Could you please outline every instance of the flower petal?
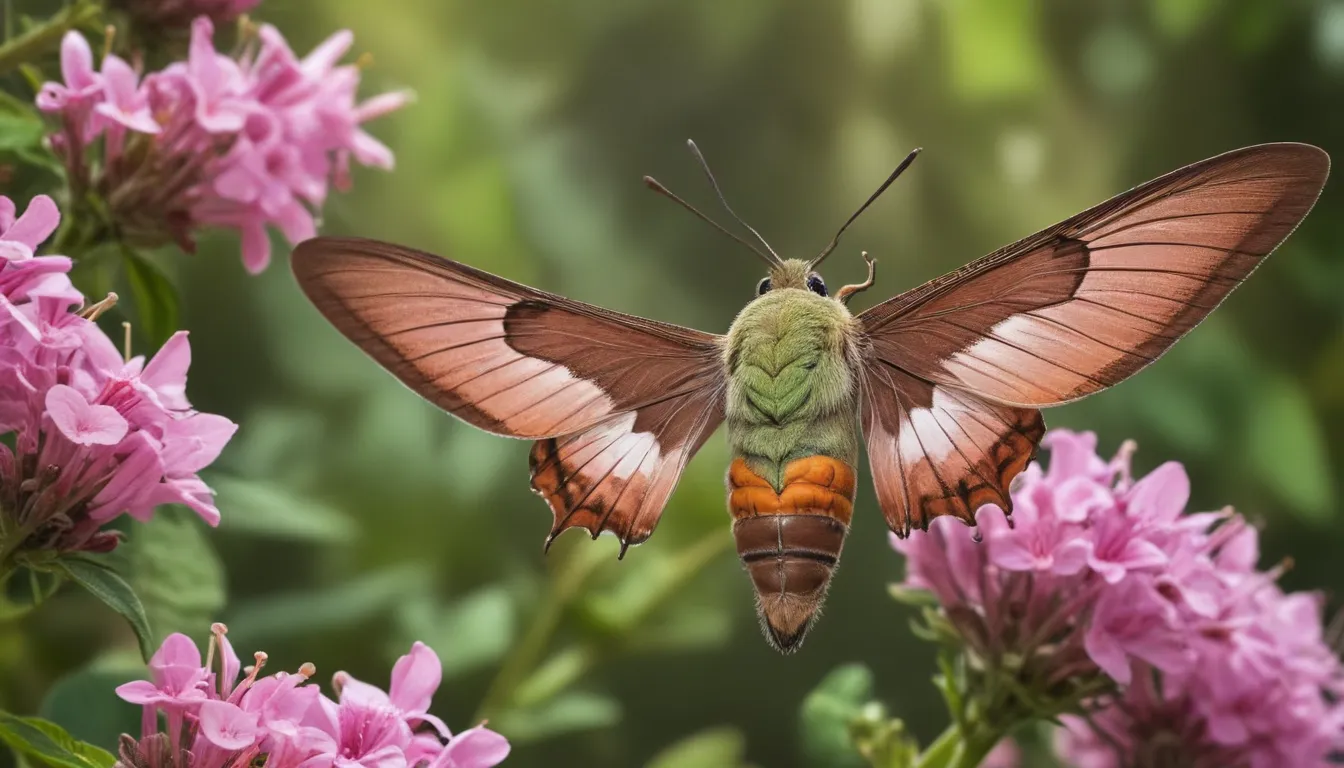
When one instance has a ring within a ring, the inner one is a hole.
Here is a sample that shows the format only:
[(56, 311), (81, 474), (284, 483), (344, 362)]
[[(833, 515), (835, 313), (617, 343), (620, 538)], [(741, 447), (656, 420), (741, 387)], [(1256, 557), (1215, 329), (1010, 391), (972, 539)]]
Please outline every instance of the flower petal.
[(1190, 497), (1190, 481), (1184, 468), (1179, 462), (1167, 462), (1155, 469), (1136, 483), (1126, 496), (1128, 513), (1132, 516), (1157, 522), (1173, 522), (1184, 509)]
[(434, 693), (441, 683), (442, 667), (440, 660), (433, 650), (418, 640), (413, 645), (409, 653), (399, 658), (393, 669), (389, 694), (390, 702), (404, 713), (421, 714), (428, 710)]
[(503, 736), (481, 725), (463, 732), (452, 738), (441, 754), (435, 765), (441, 768), (492, 768), (505, 760), (511, 749), (509, 743)]
[(202, 703), (197, 713), (201, 733), (207, 741), (219, 748), (231, 751), (242, 750), (255, 744), (260, 736), (264, 735), (259, 725), (258, 715), (247, 712), (231, 703), (211, 700)]
[(129, 428), (127, 421), (116, 409), (105, 405), (92, 405), (75, 389), (66, 385), (56, 385), (49, 390), (45, 399), (47, 412), (56, 426), (67, 439), (79, 445), (117, 445), (125, 436)]
[(178, 331), (170, 337), (145, 367), (140, 376), (141, 381), (155, 390), (165, 407), (176, 410), (185, 410), (191, 407), (185, 395), (187, 372), (191, 363), (191, 353), (187, 331)]
[(0, 239), (20, 242), (34, 250), (56, 230), (61, 218), (58, 208), (52, 199), (45, 195), (37, 195), (30, 202), (23, 214), (1, 235)]

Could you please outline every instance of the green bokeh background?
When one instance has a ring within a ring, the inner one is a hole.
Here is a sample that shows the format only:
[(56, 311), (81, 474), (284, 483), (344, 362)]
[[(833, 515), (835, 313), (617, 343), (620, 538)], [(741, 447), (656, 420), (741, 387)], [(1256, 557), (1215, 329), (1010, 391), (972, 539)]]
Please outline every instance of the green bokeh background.
[[(475, 1), (265, 0), (256, 16), (279, 26), (301, 53), (341, 26), (356, 31), (356, 50), (373, 54), (364, 92), (411, 87), (417, 103), (370, 126), (398, 155), (395, 172), (357, 171), (354, 191), (330, 199), (321, 231), (391, 239), (607, 308), (723, 333), (763, 273), (756, 259), (639, 184), (646, 172), (710, 210), (712, 197), (683, 141), (699, 142), (735, 207), (786, 256), (810, 256), (913, 146), (926, 149), (917, 163), (852, 229), (824, 271), (833, 286), (862, 279), (861, 249), (879, 258), (878, 286), (855, 300), (862, 309), (1161, 173), (1247, 143), (1308, 141), (1344, 158), (1344, 2), (1221, 0), (1126, 2), (907, 0)], [(233, 238), (209, 236), (196, 256), (169, 256), (194, 350), (189, 392), (198, 407), (239, 421), (240, 432), (206, 479), (217, 487), (224, 523), (206, 536), (226, 574), (218, 608), (189, 629), (199, 636), (211, 617), (227, 622), (240, 649), (264, 648), (282, 668), (313, 660), (323, 678), (338, 669), (384, 684), (392, 661), (417, 637), (436, 647), (449, 667), (433, 711), (464, 729), (523, 636), (581, 570), (592, 570), (539, 648), (561, 690), (533, 677), (536, 707), (504, 709), (491, 723), (516, 739), (512, 766), (640, 766), (677, 739), (711, 728), (733, 728), (753, 765), (799, 766), (798, 705), (829, 670), (855, 660), (873, 668), (879, 696), (926, 739), (946, 724), (931, 678), (932, 651), (909, 634), (910, 609), (893, 604), (884, 589), (902, 573), (863, 470), (854, 527), (823, 618), (799, 654), (785, 659), (768, 648), (757, 630), (750, 586), (731, 551), (722, 479), (729, 459), (720, 434), (692, 462), (654, 537), (617, 564), (617, 542), (571, 534), (542, 556), (550, 513), (527, 488), (526, 444), (479, 434), (422, 402), (336, 334), (298, 293), (280, 239), (274, 265), (258, 278), (244, 274)], [(1111, 392), (1046, 413), (1051, 426), (1095, 430), (1106, 453), (1135, 438), (1140, 470), (1177, 459), (1192, 473), (1195, 509), (1232, 505), (1264, 525), (1265, 564), (1291, 556), (1290, 588), (1339, 589), (1344, 428), (1344, 194), (1336, 180), (1301, 229), (1213, 316), (1159, 362)], [(4, 703), (21, 710), (102, 701), (126, 665), (105, 651), (126, 644), (117, 619), (71, 592), (0, 638)], [(105, 670), (62, 682), (65, 705), (48, 697), (55, 681), (92, 659)], [(215, 564), (195, 556), (171, 568), (211, 580)]]

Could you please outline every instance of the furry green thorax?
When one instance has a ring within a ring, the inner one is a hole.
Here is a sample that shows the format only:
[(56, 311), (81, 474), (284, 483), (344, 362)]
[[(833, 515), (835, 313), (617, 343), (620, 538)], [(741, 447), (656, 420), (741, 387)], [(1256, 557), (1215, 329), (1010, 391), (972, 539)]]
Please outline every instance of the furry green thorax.
[(806, 262), (791, 260), (771, 267), (770, 288), (741, 311), (729, 331), (725, 353), (729, 376), (727, 422), (730, 446), (750, 467), (780, 490), (784, 466), (793, 459), (817, 454), (828, 455), (854, 465), (858, 459), (856, 383), (851, 369), (855, 357), (851, 314), (839, 300), (819, 295), (805, 287), (812, 270)]

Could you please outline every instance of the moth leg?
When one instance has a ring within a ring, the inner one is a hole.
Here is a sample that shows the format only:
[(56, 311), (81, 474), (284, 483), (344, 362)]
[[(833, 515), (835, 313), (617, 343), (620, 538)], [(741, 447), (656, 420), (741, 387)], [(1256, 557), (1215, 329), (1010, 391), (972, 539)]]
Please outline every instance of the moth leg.
[(868, 270), (867, 278), (863, 283), (847, 285), (841, 288), (836, 295), (836, 299), (842, 303), (847, 303), (852, 296), (865, 290), (873, 286), (875, 277), (875, 259), (871, 257), (865, 251), (861, 253), (862, 257), (867, 264)]

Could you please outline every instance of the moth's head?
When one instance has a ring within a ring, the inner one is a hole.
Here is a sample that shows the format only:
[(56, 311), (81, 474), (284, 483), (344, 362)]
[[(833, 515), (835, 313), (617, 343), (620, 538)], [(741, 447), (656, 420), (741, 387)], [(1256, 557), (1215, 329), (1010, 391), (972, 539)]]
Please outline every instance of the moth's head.
[(864, 283), (845, 285), (831, 296), (822, 277), (815, 268), (819, 258), (807, 262), (795, 259), (781, 260), (771, 264), (769, 276), (761, 280), (757, 286), (757, 296), (761, 297), (773, 291), (788, 289), (803, 290), (824, 298), (829, 298), (845, 305), (852, 296), (872, 286), (874, 282), (875, 272), (875, 262), (865, 251), (862, 255), (868, 267), (868, 274)]
[(762, 279), (757, 286), (757, 295), (762, 296), (774, 290), (791, 289), (806, 290), (823, 297), (829, 296), (826, 285), (820, 274), (814, 270), (809, 262), (795, 259), (787, 259), (771, 265), (768, 276)]

